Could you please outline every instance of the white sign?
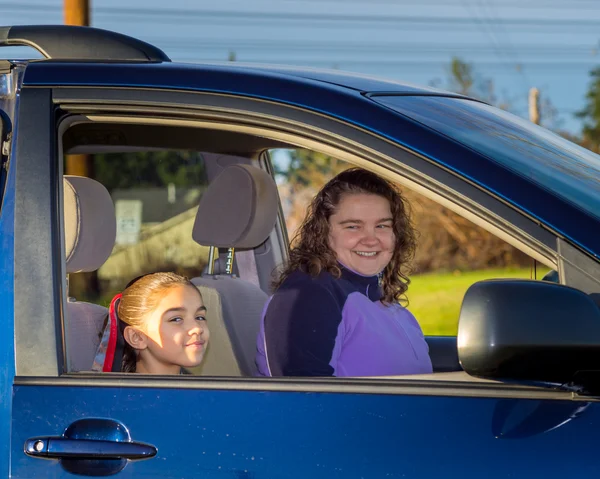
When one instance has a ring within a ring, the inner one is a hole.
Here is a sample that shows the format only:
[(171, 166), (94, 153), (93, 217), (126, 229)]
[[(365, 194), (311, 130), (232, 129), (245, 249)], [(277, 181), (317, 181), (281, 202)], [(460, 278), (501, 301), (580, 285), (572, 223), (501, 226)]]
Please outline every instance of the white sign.
[(141, 200), (117, 200), (115, 204), (115, 211), (117, 223), (116, 228), (116, 244), (120, 245), (127, 244), (135, 244), (138, 242), (141, 229), (142, 219), (142, 209), (143, 205)]

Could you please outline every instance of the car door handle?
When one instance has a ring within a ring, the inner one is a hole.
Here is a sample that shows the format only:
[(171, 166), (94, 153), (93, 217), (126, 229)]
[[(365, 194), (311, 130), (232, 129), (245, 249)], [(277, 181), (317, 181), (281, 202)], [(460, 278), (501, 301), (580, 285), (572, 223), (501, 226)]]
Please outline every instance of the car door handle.
[(135, 442), (122, 442), (103, 440), (81, 439), (72, 439), (61, 437), (39, 437), (26, 440), (25, 446), (25, 453), (30, 456), (52, 459), (138, 459), (151, 458), (157, 454), (157, 448), (151, 445)]

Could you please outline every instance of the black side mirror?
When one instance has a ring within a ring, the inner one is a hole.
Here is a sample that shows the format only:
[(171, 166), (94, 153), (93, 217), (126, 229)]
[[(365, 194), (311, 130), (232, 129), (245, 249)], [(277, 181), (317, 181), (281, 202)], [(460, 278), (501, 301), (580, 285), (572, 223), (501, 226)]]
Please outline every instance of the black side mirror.
[(580, 291), (563, 285), (531, 280), (488, 280), (476, 283), (469, 288), (464, 298), (460, 314), (457, 340), (459, 360), (465, 371), (473, 376), (494, 379), (537, 381), (564, 384), (573, 381), (576, 374), (600, 371), (600, 310), (592, 298)]

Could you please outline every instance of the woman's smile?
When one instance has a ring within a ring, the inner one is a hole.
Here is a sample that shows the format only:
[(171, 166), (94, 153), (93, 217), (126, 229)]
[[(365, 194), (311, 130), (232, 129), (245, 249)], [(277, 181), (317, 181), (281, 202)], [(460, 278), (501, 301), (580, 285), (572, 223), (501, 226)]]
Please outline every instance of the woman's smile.
[(358, 251), (354, 251), (354, 253), (362, 257), (368, 257), (366, 258), (373, 257), (374, 257), (380, 253), (377, 251), (372, 252)]

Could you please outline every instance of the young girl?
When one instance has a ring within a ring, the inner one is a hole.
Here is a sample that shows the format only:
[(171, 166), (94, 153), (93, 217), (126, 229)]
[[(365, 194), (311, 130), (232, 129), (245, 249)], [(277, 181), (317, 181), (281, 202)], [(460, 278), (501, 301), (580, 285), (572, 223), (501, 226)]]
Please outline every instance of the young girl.
[(185, 368), (197, 366), (202, 362), (207, 347), (210, 334), (205, 319), (206, 310), (200, 293), (196, 287), (185, 278), (173, 273), (154, 273), (139, 277), (129, 283), (123, 292), (115, 296), (111, 302), (108, 319), (94, 364), (93, 370), (107, 372), (134, 372), (148, 374), (181, 374)]

